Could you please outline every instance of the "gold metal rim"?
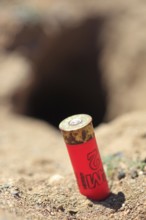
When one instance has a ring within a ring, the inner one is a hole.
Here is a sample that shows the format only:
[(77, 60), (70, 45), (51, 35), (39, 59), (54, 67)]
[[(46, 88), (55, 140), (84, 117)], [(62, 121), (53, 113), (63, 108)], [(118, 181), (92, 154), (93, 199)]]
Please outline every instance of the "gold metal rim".
[(86, 114), (77, 114), (79, 115), (74, 115), (67, 118), (62, 121), (59, 125), (59, 127), (63, 135), (64, 139), (67, 144), (71, 144), (71, 145), (84, 143), (88, 141), (94, 137), (94, 132), (92, 122), (92, 117)]
[(90, 123), (92, 122), (92, 117), (90, 115), (84, 114), (78, 114), (76, 115), (75, 115), (68, 117), (62, 121), (59, 125), (60, 130), (65, 131), (71, 131), (83, 128), (84, 127)]

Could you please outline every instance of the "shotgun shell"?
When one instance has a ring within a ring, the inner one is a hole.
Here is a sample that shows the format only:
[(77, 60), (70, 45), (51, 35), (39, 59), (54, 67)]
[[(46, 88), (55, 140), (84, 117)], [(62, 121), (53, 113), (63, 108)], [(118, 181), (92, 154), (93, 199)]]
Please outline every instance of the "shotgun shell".
[(106, 178), (102, 163), (98, 149), (95, 137), (91, 116), (84, 114), (80, 114), (78, 115), (74, 115), (63, 120), (59, 125), (59, 127), (63, 135), (67, 148), (70, 158), (74, 171), (77, 181), (80, 193), (89, 198), (93, 200), (103, 200), (108, 196), (110, 192)]

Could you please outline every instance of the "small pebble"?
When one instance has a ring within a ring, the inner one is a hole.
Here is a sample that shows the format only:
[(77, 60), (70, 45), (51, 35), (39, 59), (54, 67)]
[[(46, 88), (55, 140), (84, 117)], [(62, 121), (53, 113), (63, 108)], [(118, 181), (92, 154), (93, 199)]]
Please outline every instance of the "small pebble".
[(52, 176), (51, 176), (49, 180), (49, 184), (54, 184), (54, 183), (59, 181), (64, 178), (62, 177), (64, 176), (58, 175), (60, 174), (56, 174)]
[(93, 207), (93, 204), (89, 202), (88, 205), (88, 207)]
[(131, 178), (134, 179), (137, 177), (138, 177), (138, 173), (137, 170), (132, 170), (131, 173)]
[(10, 188), (12, 186), (8, 183), (5, 183), (3, 186), (3, 188)]
[(53, 217), (55, 215), (54, 212), (50, 212), (50, 213)]
[(16, 197), (20, 197), (19, 192), (18, 190), (14, 190), (10, 192), (12, 193), (11, 194)]
[(125, 204), (123, 203), (121, 208), (119, 209), (122, 211), (124, 211), (125, 207)]
[(126, 175), (124, 171), (119, 171), (118, 174), (118, 179), (120, 180), (124, 178), (125, 178)]
[(63, 206), (64, 205), (59, 205), (57, 209), (63, 212), (65, 211), (65, 210)]
[(70, 215), (75, 215), (77, 212), (78, 211), (70, 210), (69, 211)]

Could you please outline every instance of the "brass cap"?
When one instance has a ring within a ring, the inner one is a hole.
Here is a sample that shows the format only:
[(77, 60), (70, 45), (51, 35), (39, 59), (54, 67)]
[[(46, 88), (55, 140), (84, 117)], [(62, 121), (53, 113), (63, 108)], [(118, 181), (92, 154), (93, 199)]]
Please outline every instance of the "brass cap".
[(63, 135), (64, 139), (66, 143), (71, 145), (84, 143), (93, 138), (94, 136), (94, 132), (92, 122), (92, 117), (86, 114), (78, 114), (69, 117), (65, 119), (59, 124), (59, 128), (61, 131)]

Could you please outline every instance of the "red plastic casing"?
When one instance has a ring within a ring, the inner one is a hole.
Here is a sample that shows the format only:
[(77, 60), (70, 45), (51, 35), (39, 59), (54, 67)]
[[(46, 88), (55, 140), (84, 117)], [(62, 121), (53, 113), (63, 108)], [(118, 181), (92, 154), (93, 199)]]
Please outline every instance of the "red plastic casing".
[(102, 200), (106, 198), (109, 194), (110, 192), (106, 178), (101, 159), (98, 149), (95, 137), (90, 140), (82, 144), (72, 145), (66, 144), (70, 158), (74, 171), (77, 181), (80, 192), (80, 193), (89, 198), (92, 200)]

